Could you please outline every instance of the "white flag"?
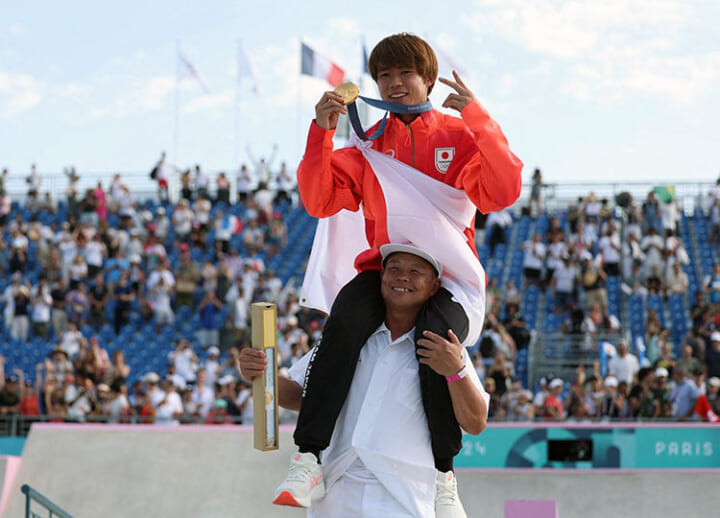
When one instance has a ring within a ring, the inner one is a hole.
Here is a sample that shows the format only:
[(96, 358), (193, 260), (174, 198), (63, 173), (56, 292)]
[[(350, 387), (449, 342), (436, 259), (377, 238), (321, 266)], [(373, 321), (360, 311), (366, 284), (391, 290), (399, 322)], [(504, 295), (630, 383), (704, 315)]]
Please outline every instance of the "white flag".
[(260, 95), (260, 90), (259, 83), (253, 62), (241, 43), (238, 43), (237, 64), (237, 78), (238, 82), (244, 77), (250, 77), (252, 81), (252, 90), (256, 95)]
[(194, 66), (182, 53), (178, 52), (178, 59), (179, 65), (178, 69), (179, 79), (188, 78), (192, 78), (196, 80), (200, 85), (205, 93), (209, 94), (210, 91), (205, 82), (200, 75), (197, 70)]

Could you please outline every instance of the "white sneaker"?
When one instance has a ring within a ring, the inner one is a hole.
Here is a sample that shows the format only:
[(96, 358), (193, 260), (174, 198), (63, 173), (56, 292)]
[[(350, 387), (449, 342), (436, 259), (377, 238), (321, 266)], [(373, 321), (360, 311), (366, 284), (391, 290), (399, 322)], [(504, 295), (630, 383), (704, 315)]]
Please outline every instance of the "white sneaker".
[(325, 497), (325, 488), (322, 471), (316, 457), (313, 453), (298, 453), (292, 459), (287, 477), (280, 486), (276, 489), (273, 504), (306, 508), (310, 507), (312, 501)]
[(443, 472), (438, 471), (436, 478), (436, 489), (435, 502), (436, 518), (467, 518), (467, 516), (458, 495), (456, 478), (453, 471)]

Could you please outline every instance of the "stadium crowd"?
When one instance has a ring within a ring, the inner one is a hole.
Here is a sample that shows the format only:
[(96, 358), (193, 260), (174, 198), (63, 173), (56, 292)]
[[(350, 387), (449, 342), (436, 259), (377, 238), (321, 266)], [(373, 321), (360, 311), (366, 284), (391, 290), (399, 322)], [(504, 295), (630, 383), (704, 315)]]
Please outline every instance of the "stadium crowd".
[[(28, 193), (24, 207), (11, 199), (4, 187), (7, 169), (0, 176), (0, 268), (4, 281), (2, 324), (6, 347), (22, 347), (31, 340), (42, 339), (47, 357), (28, 373), (0, 358), (0, 413), (80, 422), (91, 420), (164, 424), (248, 422), (252, 417), (251, 385), (239, 375), (238, 352), (248, 346), (249, 308), (257, 300), (277, 303), (280, 364), (286, 369), (308, 351), (321, 334), (323, 315), (300, 307), (297, 290), (265, 265), (287, 245), (286, 211), (299, 203), (292, 176), (284, 163), (274, 172), (271, 158), (256, 160), (237, 171), (235, 203), (231, 203), (231, 183), (224, 172), (217, 175), (214, 186), (200, 166), (180, 172), (162, 156), (151, 173), (158, 186), (158, 202), (137, 200), (118, 173), (109, 184), (78, 192), (79, 176), (73, 168), (66, 171), (69, 184), (62, 203), (40, 194), (42, 182), (34, 166), (27, 179)], [(620, 331), (620, 315), (610, 314), (605, 287), (608, 278), (619, 278), (627, 295), (687, 293), (687, 252), (677, 233), (680, 210), (675, 200), (659, 201), (652, 191), (642, 205), (615, 206), (590, 194), (568, 208), (564, 219), (552, 216), (546, 229), (522, 244), (524, 285), (517, 287), (512, 279), (502, 288), (495, 277), (488, 284), (485, 329), (473, 352), (476, 368), (491, 397), (490, 417), (499, 420), (571, 420), (645, 418), (718, 420), (720, 404), (720, 263), (703, 283), (691, 307), (692, 329), (677, 348), (649, 309), (643, 355), (639, 359), (618, 332), (605, 367), (598, 360), (589, 374), (579, 366), (573, 380), (563, 380), (549, 372), (535, 387), (525, 387), (514, 371), (518, 351), (528, 347), (533, 335), (521, 312), (522, 293), (532, 284), (548, 290), (565, 332), (592, 336), (603, 330)], [(140, 327), (151, 330), (174, 345), (160, 369), (127, 362), (124, 348), (107, 349), (107, 337)], [(514, 218), (503, 210), (487, 217), (484, 239), (491, 249), (504, 241)], [(720, 179), (713, 193), (709, 219), (715, 236), (720, 235)], [(535, 217), (542, 209), (539, 173), (534, 179), (532, 203)], [(179, 179), (179, 200), (171, 201), (168, 181), (177, 172)], [(195, 316), (197, 325), (190, 333), (178, 324)], [(287, 412), (281, 419), (292, 421), (293, 415)]]

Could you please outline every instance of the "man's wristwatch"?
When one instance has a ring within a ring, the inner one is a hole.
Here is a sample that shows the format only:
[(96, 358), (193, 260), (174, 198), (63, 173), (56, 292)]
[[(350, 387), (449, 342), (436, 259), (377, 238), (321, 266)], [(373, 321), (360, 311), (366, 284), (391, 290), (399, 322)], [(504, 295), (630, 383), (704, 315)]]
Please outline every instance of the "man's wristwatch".
[(457, 381), (467, 376), (468, 372), (466, 366), (463, 366), (461, 370), (454, 375), (449, 377), (446, 377), (447, 382), (450, 383)]

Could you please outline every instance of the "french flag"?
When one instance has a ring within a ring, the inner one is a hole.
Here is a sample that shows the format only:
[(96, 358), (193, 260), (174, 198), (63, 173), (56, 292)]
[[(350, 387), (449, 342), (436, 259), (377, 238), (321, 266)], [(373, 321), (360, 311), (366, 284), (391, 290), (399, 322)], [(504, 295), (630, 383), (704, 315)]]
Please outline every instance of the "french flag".
[(304, 43), (301, 43), (301, 74), (307, 75), (324, 79), (333, 87), (337, 87), (344, 82), (345, 75), (345, 71), (326, 57), (319, 54)]

